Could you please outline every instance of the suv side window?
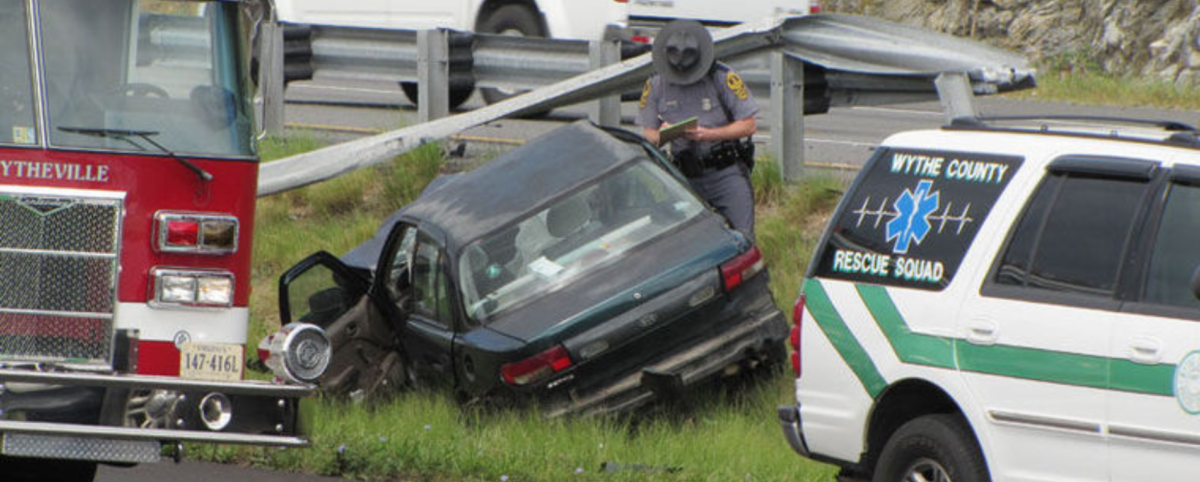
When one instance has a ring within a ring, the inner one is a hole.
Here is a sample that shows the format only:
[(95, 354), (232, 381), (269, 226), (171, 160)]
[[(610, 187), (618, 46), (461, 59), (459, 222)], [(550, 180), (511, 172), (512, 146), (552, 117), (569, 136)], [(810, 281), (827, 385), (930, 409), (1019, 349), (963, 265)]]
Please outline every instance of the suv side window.
[(437, 324), (447, 329), (451, 329), (452, 323), (448, 285), (449, 279), (445, 274), (444, 257), (440, 248), (429, 238), (423, 235), (418, 235), (417, 245), (413, 258), (412, 280), (413, 294), (413, 305), (415, 314), (426, 320)]
[[(1012, 286), (1035, 290), (1025, 294), (1036, 296), (1037, 291), (1076, 294), (1112, 300), (1117, 288), (1118, 278), (1131, 242), (1133, 229), (1142, 212), (1151, 188), (1148, 170), (1131, 169), (1127, 172), (1086, 172), (1070, 168), (1058, 169), (1052, 163), (1051, 171), (1041, 184), (1009, 239), (1008, 245), (991, 278), (998, 285)], [(1130, 161), (1127, 167), (1150, 166), (1136, 161)], [(1057, 164), (1086, 165), (1073, 159)]]
[(969, 152), (881, 148), (864, 168), (865, 172), (846, 195), (814, 260), (812, 276), (940, 291), (950, 283), (973, 240), (995, 203), (1023, 162), (1021, 157)]
[(1200, 185), (1173, 183), (1168, 192), (1164, 210), (1151, 255), (1143, 297), (1145, 302), (1183, 308), (1200, 309), (1200, 303), (1190, 289), (1191, 277), (1200, 263)]

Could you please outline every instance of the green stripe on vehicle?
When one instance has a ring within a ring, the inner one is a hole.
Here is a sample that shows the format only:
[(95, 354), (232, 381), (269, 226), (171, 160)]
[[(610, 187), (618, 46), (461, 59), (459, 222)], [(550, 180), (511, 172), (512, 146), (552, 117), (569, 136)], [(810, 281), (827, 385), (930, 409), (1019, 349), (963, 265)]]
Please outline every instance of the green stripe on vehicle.
[(902, 362), (944, 368), (954, 368), (954, 340), (949, 338), (913, 333), (885, 289), (878, 285), (856, 285), (858, 293), (874, 319), (889, 341), (898, 357)]
[[(887, 288), (875, 285), (857, 284), (856, 289), (862, 302), (890, 344), (898, 359), (903, 363), (949, 369), (959, 368), (964, 371), (1069, 385), (1173, 397), (1175, 365), (1170, 364), (1142, 365), (1124, 359), (1003, 345), (976, 345), (959, 339), (914, 333), (889, 295)], [(817, 323), (872, 397), (878, 395), (886, 385), (873, 361), (854, 337), (825, 291), (820, 280), (806, 280), (804, 291), (807, 296), (807, 307)]]
[(819, 280), (809, 278), (802, 289), (806, 297), (806, 307), (831, 343), (857, 377), (872, 398), (876, 397), (888, 385), (854, 335), (850, 331), (832, 303)]

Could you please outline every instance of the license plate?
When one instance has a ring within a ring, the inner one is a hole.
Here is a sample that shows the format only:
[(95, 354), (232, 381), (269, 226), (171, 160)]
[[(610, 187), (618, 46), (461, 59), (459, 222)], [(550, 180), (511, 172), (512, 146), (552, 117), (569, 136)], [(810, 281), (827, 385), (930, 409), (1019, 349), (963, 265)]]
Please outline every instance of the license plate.
[(244, 347), (240, 345), (228, 344), (184, 343), (180, 351), (180, 378), (213, 381), (241, 381), (243, 372), (243, 355)]

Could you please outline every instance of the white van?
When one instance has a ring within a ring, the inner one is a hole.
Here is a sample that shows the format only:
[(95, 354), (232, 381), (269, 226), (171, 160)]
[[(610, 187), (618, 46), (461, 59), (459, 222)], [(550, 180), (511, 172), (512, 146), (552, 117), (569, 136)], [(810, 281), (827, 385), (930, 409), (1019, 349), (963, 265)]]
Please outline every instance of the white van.
[[(461, 31), (569, 39), (594, 40), (619, 37), (626, 29), (626, 0), (337, 0), (276, 0), (276, 7), (280, 21), (290, 23), (420, 30), (435, 28), (448, 28)], [(487, 103), (497, 102), (510, 96), (511, 92), (495, 89), (480, 89)], [(465, 92), (451, 92), (452, 104), (461, 103), (471, 91), (467, 88)], [(415, 84), (404, 88), (411, 101), (416, 99)]]

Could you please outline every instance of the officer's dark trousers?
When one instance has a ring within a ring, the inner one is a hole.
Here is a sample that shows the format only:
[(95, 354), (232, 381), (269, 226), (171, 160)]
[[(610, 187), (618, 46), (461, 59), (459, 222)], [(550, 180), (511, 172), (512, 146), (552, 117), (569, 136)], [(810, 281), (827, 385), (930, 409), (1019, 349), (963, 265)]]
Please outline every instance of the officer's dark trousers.
[(701, 174), (688, 178), (694, 190), (728, 220), (731, 226), (744, 234), (752, 243), (754, 239), (754, 216), (753, 193), (747, 169), (739, 162), (722, 169), (705, 169)]

